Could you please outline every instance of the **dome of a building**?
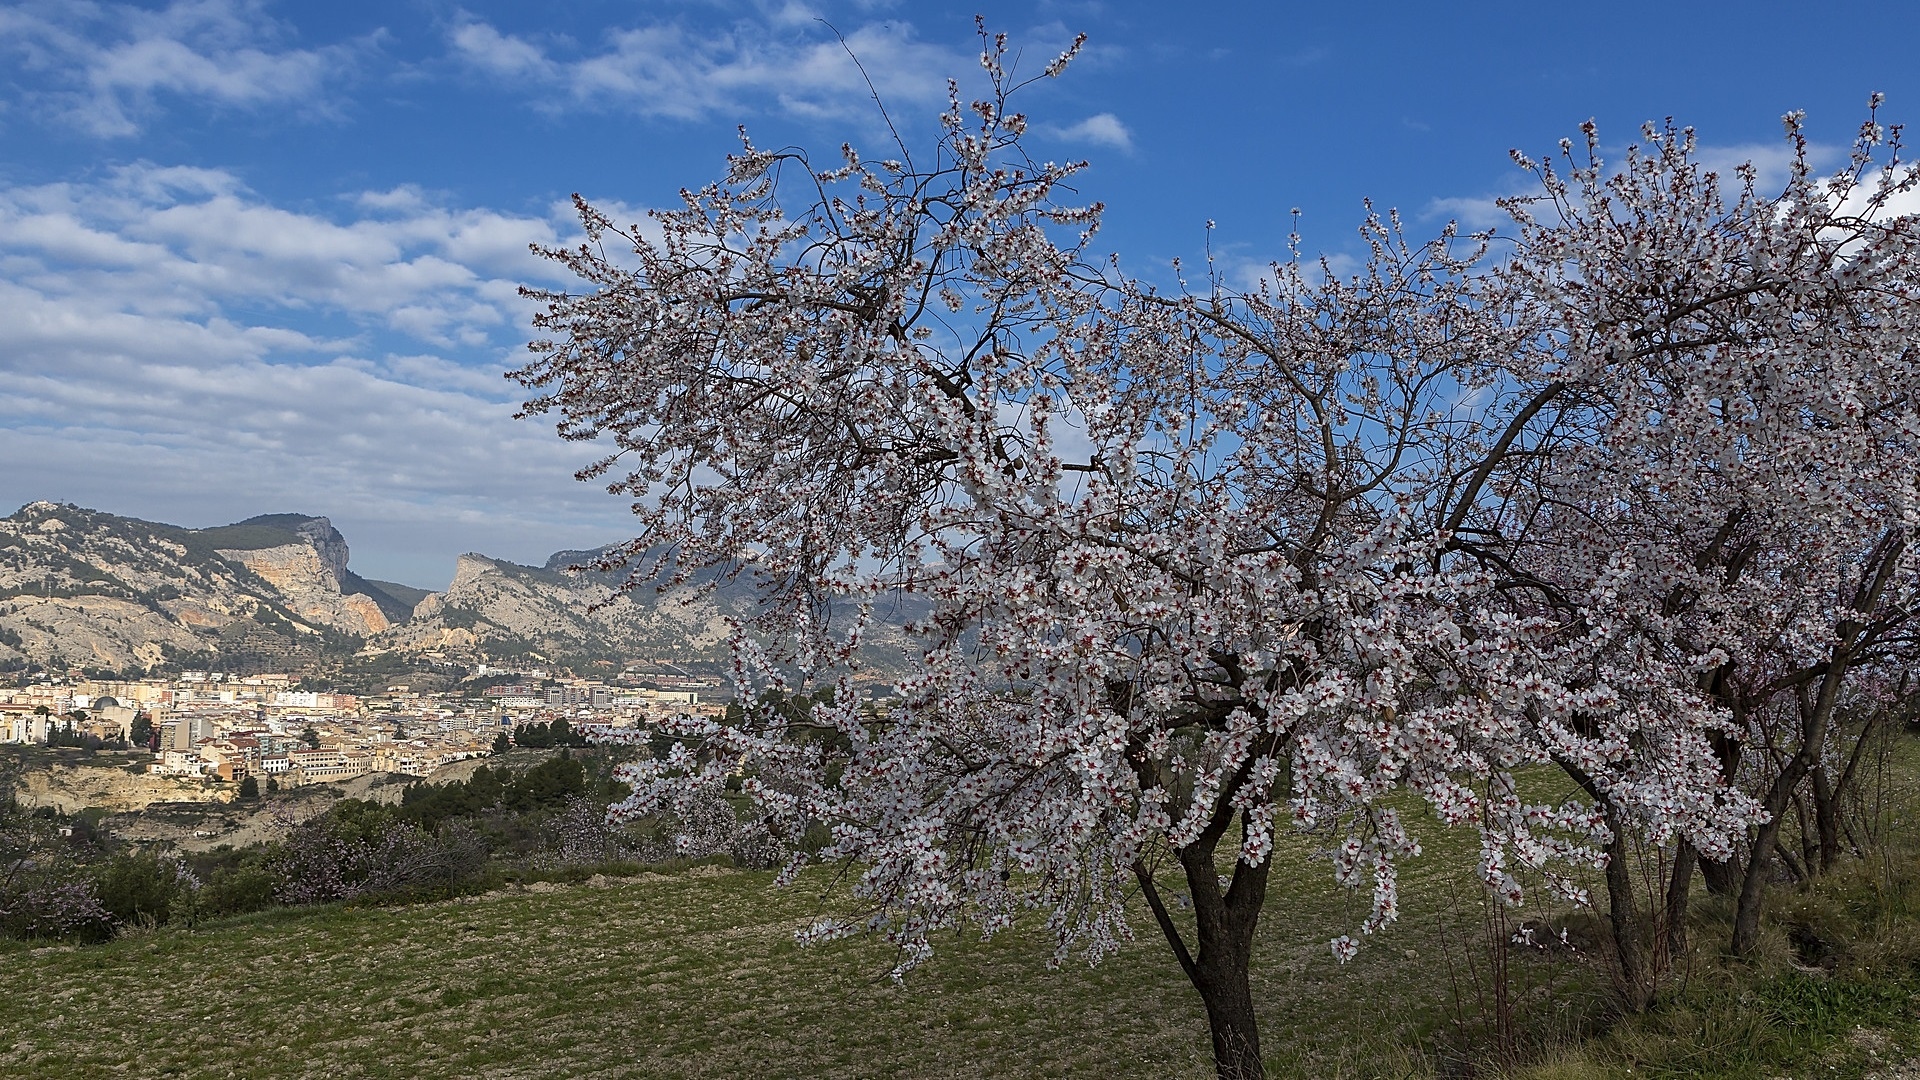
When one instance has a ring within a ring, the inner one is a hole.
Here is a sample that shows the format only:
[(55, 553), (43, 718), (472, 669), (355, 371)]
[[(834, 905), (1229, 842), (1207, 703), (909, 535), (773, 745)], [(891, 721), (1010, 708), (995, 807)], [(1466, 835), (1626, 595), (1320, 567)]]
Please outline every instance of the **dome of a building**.
[(97, 709), (115, 708), (120, 707), (120, 703), (114, 698), (110, 696), (102, 696), (94, 699), (92, 708)]

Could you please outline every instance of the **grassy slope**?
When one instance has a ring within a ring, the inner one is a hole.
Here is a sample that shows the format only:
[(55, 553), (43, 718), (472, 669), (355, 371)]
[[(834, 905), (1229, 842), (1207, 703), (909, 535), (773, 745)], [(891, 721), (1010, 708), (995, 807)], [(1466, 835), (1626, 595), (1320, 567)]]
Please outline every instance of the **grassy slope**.
[[(790, 932), (810, 906), (796, 893), (766, 894), (764, 875), (667, 878), (408, 908), (241, 921), (190, 936), (164, 933), (93, 949), (40, 951), (7, 956), (10, 992), (0, 1006), (0, 1028), (17, 1033), (0, 1052), (0, 1074), (49, 1078), (138, 1074), (154, 1076), (864, 1076), (977, 1072), (994, 1075), (1198, 1075), (1199, 1016), (1144, 963), (1046, 976), (1016, 947), (971, 948), (941, 975), (897, 987), (880, 977), (885, 955), (868, 947), (800, 953)], [(1071, 996), (1049, 992), (1071, 980)]]
[[(108, 1077), (128, 1068), (153, 1076), (951, 1076), (1201, 1077), (1211, 1074), (1203, 1012), (1159, 938), (1146, 936), (1093, 970), (1077, 962), (1048, 973), (1044, 934), (1020, 931), (986, 943), (960, 936), (901, 987), (884, 977), (892, 954), (871, 940), (800, 949), (791, 932), (821, 909), (824, 874), (785, 891), (768, 889), (769, 875), (695, 870), (588, 887), (509, 893), (408, 908), (269, 913), (205, 927), (132, 936), (103, 946), (0, 952), (10, 991), (0, 1001), (1, 1076)], [(1410, 903), (1405, 925), (1339, 972), (1325, 942), (1361, 915), (1361, 901), (1330, 885), (1324, 867), (1292, 853), (1272, 907), (1256, 984), (1273, 1064), (1323, 1076), (1394, 1057), (1398, 1046), (1432, 1041), (1448, 1011), (1436, 907)]]
[[(1211, 1074), (1203, 1012), (1145, 918), (1139, 940), (1097, 968), (1044, 969), (1049, 942), (1032, 929), (986, 942), (956, 937), (902, 987), (884, 978), (891, 953), (869, 940), (801, 950), (791, 932), (821, 909), (832, 882), (821, 872), (786, 891), (768, 888), (768, 875), (698, 869), (581, 887), (546, 887), (408, 908), (278, 911), (183, 931), (137, 934), (101, 947), (0, 948), (0, 1076), (393, 1077), (436, 1076), (780, 1077), (983, 1076), (1205, 1077)], [(1275, 1074), (1306, 1077), (1488, 1075), (1481, 1000), (1488, 928), (1476, 891), (1454, 869), (1471, 857), (1471, 836), (1426, 829), (1429, 853), (1408, 868), (1401, 923), (1340, 970), (1325, 944), (1364, 916), (1365, 897), (1341, 891), (1298, 841), (1281, 849), (1254, 977), (1267, 1055)], [(1513, 983), (1525, 1038), (1548, 1049), (1518, 1075), (1539, 1078), (1622, 1076), (1908, 1076), (1874, 1069), (1920, 1051), (1919, 949), (1901, 948), (1842, 978), (1794, 967), (1777, 925), (1767, 963), (1735, 975), (1712, 959), (1724, 914), (1703, 903), (1693, 989), (1660, 1013), (1574, 1045), (1604, 1013), (1606, 974), (1593, 943), (1577, 954), (1515, 953)], [(1773, 906), (1783, 919), (1824, 903), (1829, 920), (1861, 919), (1858, 887), (1825, 900), (1783, 893)], [(1871, 917), (1920, 939), (1914, 904), (1901, 900)], [(1573, 919), (1575, 943), (1592, 921)]]

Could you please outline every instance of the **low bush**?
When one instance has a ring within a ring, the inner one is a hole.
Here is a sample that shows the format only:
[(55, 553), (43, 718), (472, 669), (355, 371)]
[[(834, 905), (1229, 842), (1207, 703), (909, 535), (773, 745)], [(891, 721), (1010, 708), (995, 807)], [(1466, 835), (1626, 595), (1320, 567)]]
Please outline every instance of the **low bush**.
[(15, 939), (44, 939), (98, 942), (110, 939), (114, 933), (113, 917), (95, 895), (93, 882), (82, 877), (68, 877), (16, 872), (0, 889), (0, 934)]
[(295, 827), (266, 864), (275, 879), (274, 894), (282, 903), (303, 904), (385, 897), (403, 900), (423, 891), (443, 890), (450, 895), (463, 883), (483, 873), (490, 847), (478, 832), (461, 822), (447, 823), (437, 834), (378, 813), (326, 814)]
[(258, 862), (251, 862), (233, 867), (224, 867), (209, 877), (202, 891), (201, 899), (206, 916), (213, 917), (249, 913), (273, 906), (278, 902), (276, 894), (280, 879), (266, 866)]
[(167, 922), (182, 891), (197, 888), (199, 883), (178, 859), (149, 851), (115, 856), (93, 870), (99, 902), (119, 924), (156, 927)]

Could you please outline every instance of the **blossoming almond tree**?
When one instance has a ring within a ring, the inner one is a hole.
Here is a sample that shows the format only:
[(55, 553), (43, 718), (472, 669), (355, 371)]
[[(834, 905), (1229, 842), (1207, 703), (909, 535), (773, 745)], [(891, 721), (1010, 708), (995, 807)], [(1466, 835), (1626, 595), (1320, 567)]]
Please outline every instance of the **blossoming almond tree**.
[[(589, 244), (550, 252), (587, 282), (583, 293), (545, 292), (537, 359), (516, 374), (569, 439), (606, 439), (611, 451), (581, 473), (633, 498), (644, 532), (627, 548), (632, 588), (718, 570), (753, 580), (764, 603), (736, 640), (737, 718), (671, 721), (672, 750), (625, 769), (634, 794), (615, 813), (695, 820), (734, 776), (796, 873), (811, 858), (857, 862), (861, 913), (813, 927), (811, 939), (874, 930), (900, 946), (902, 972), (928, 955), (934, 931), (969, 923), (990, 934), (1041, 911), (1064, 959), (1098, 960), (1131, 936), (1128, 901), (1140, 897), (1206, 1006), (1220, 1076), (1263, 1075), (1248, 970), (1277, 828), (1320, 835), (1337, 879), (1373, 895), (1363, 934), (1397, 917), (1396, 862), (1420, 849), (1387, 794), (1411, 788), (1446, 822), (1482, 830), (1481, 879), (1516, 904), (1529, 877), (1581, 898), (1572, 869), (1600, 865), (1628, 815), (1718, 853), (1755, 817), (1704, 748), (1727, 716), (1699, 686), (1702, 655), (1610, 600), (1636, 571), (1610, 555), (1568, 587), (1585, 617), (1509, 599), (1528, 563), (1494, 533), (1508, 486), (1568, 440), (1535, 428), (1542, 367), (1545, 304), (1530, 278), (1489, 273), (1485, 242), (1453, 234), (1413, 246), (1392, 217), (1366, 221), (1367, 266), (1345, 281), (1296, 257), (1240, 292), (1211, 274), (1157, 288), (1090, 254), (1101, 208), (1062, 200), (1083, 165), (1030, 159), (1002, 39), (989, 39), (981, 57), (992, 92), (965, 108), (956, 89), (936, 146), (876, 161), (845, 147), (833, 163), (745, 146), (726, 174), (641, 230), (578, 204)], [(862, 708), (852, 676), (875, 608), (905, 595), (924, 607), (915, 666), (886, 712)], [(1553, 806), (1526, 803), (1512, 772), (1550, 759), (1579, 767), (1594, 798)], [(835, 687), (809, 710), (759, 704), (805, 680)], [(810, 857), (799, 840), (818, 824), (831, 838)], [(1164, 892), (1173, 877), (1192, 904), (1190, 921)]]
[[(1530, 586), (1515, 593), (1573, 626), (1585, 621), (1593, 582), (1607, 578), (1604, 606), (1697, 673), (1695, 682), (1723, 719), (1700, 727), (1689, 753), (1717, 758), (1724, 782), (1747, 792), (1759, 812), (1723, 791), (1713, 798), (1751, 821), (1735, 848), (1678, 845), (1665, 918), (1678, 944), (1695, 853), (1718, 865), (1739, 858), (1734, 952), (1750, 952), (1757, 940), (1760, 897), (1789, 801), (1808, 778), (1823, 781), (1836, 708), (1879, 709), (1902, 685), (1887, 669), (1912, 664), (1919, 563), (1909, 539), (1917, 517), (1915, 461), (1920, 460), (1920, 293), (1920, 220), (1897, 210), (1915, 189), (1916, 171), (1899, 160), (1898, 136), (1869, 117), (1842, 169), (1828, 178), (1813, 172), (1797, 114), (1785, 118), (1792, 159), (1784, 191), (1764, 197), (1750, 165), (1725, 178), (1700, 165), (1691, 131), (1651, 126), (1615, 171), (1602, 166), (1592, 125), (1581, 155), (1563, 143), (1566, 171), (1520, 159), (1542, 179), (1542, 196), (1508, 203), (1518, 226), (1515, 256), (1496, 275), (1541, 310), (1536, 349), (1514, 356), (1509, 375), (1527, 388), (1533, 431), (1551, 431), (1559, 446), (1502, 480), (1510, 498), (1477, 504), (1461, 544)], [(1609, 874), (1617, 930), (1633, 922), (1620, 838), (1629, 817), (1660, 838), (1684, 792), (1663, 793), (1648, 813), (1627, 811), (1628, 793), (1595, 782), (1560, 758), (1608, 810), (1617, 834)]]

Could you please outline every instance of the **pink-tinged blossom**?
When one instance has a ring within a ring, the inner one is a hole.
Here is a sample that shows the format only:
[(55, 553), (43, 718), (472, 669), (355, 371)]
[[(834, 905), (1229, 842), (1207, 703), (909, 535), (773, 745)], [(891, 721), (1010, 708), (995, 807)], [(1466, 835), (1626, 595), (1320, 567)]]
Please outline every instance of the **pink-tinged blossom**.
[[(613, 816), (665, 815), (699, 843), (748, 822), (799, 863), (803, 833), (825, 827), (817, 859), (855, 862), (865, 914), (815, 925), (808, 941), (867, 929), (899, 946), (901, 974), (928, 956), (935, 932), (968, 923), (988, 935), (1035, 911), (1055, 935), (1054, 961), (1099, 959), (1129, 939), (1130, 903), (1176, 863), (1196, 907), (1230, 921), (1258, 908), (1282, 824), (1330, 857), (1336, 881), (1372, 894), (1364, 934), (1398, 918), (1397, 866), (1421, 847), (1386, 798), (1415, 791), (1443, 822), (1480, 831), (1479, 879), (1504, 904), (1521, 905), (1533, 883), (1584, 903), (1574, 871), (1605, 866), (1626, 831), (1720, 856), (1769, 815), (1715, 754), (1747, 722), (1713, 680), (1830, 659), (1834, 628), (1857, 622), (1861, 555), (1915, 525), (1916, 227), (1882, 212), (1912, 174), (1858, 166), (1854, 187), (1800, 173), (1778, 201), (1743, 190), (1729, 207), (1691, 157), (1691, 135), (1656, 129), (1618, 172), (1590, 157), (1564, 169), (1516, 155), (1544, 194), (1509, 203), (1517, 233), (1496, 261), (1484, 235), (1411, 242), (1395, 215), (1368, 214), (1364, 269), (1345, 279), (1295, 255), (1240, 293), (1212, 274), (1163, 289), (1091, 251), (1102, 207), (1061, 202), (1085, 166), (1028, 158), (997, 44), (982, 60), (999, 94), (970, 108), (954, 96), (935, 152), (915, 162), (742, 149), (727, 174), (632, 236), (580, 202), (591, 246), (549, 253), (583, 278), (582, 293), (544, 292), (536, 360), (516, 374), (568, 439), (602, 439), (605, 455), (581, 473), (632, 499), (644, 531), (622, 554), (635, 588), (715, 570), (759, 586), (760, 606), (735, 629), (739, 719), (666, 721), (670, 752), (622, 767), (633, 794)], [(909, 669), (883, 709), (860, 704), (857, 645), (879, 604), (914, 602)], [(1538, 764), (1564, 769), (1582, 793), (1562, 803), (1529, 802), (1514, 775)], [(800, 710), (780, 692), (823, 683), (836, 694)], [(734, 777), (750, 812), (716, 814)], [(1222, 880), (1211, 855), (1229, 835), (1238, 855)], [(1883, 193), (1855, 217), (1836, 212), (1863, 190)], [(1899, 548), (1895, 575), (1911, 598), (1911, 555)]]

